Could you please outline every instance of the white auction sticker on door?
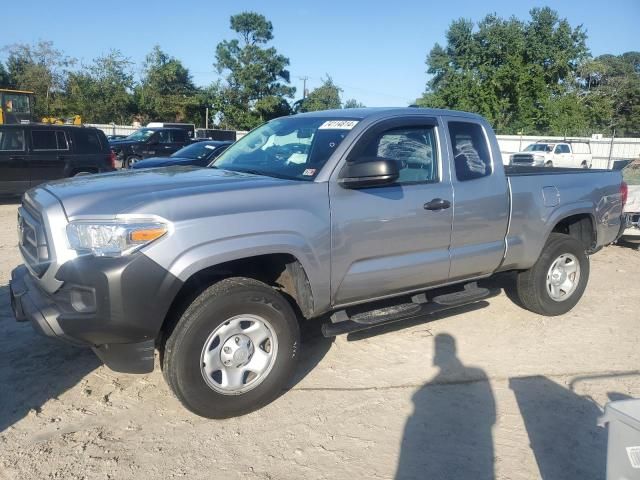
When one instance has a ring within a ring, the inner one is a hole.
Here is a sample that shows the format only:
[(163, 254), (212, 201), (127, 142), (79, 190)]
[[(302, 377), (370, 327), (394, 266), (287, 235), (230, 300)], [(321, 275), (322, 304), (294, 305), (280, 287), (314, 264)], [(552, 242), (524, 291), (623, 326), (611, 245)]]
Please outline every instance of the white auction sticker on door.
[(630, 447), (626, 447), (627, 453), (628, 456), (631, 464), (634, 469), (640, 469), (640, 446), (634, 446)]
[(349, 130), (355, 127), (359, 122), (356, 120), (330, 120), (324, 122), (318, 129), (336, 129)]

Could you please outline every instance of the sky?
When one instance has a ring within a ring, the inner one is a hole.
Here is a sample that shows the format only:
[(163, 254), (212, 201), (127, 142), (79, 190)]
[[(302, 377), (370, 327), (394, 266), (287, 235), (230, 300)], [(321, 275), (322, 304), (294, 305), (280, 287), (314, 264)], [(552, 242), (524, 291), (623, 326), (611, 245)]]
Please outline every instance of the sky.
[[(572, 26), (583, 25), (588, 35), (587, 44), (594, 56), (606, 53), (619, 54), (632, 50), (640, 50), (640, 38), (637, 27), (640, 17), (640, 0), (576, 1), (557, 1), (535, 2), (523, 0), (501, 0), (484, 2), (469, 0), (426, 1), (328, 0), (310, 2), (282, 0), (245, 1), (195, 0), (182, 2), (161, 0), (147, 1), (89, 1), (69, 0), (62, 2), (23, 0), (19, 2), (5, 2), (0, 9), (0, 46), (16, 43), (33, 43), (39, 40), (51, 40), (57, 48), (85, 63), (113, 49), (117, 49), (136, 63), (138, 72), (146, 54), (157, 44), (165, 51), (181, 60), (190, 71), (196, 84), (203, 87), (220, 77), (213, 66), (216, 46), (222, 40), (235, 38), (229, 27), (229, 16), (244, 11), (255, 11), (264, 15), (274, 24), (274, 40), (270, 43), (290, 59), (291, 82), (297, 89), (296, 98), (302, 95), (303, 77), (308, 77), (307, 88), (314, 89), (328, 75), (343, 89), (342, 100), (354, 98), (368, 106), (407, 106), (423, 93), (427, 79), (425, 57), (436, 42), (444, 43), (445, 30), (453, 20), (463, 17), (477, 22), (489, 13), (526, 19), (531, 8), (538, 6), (549, 6), (568, 19)], [(7, 53), (0, 51), (1, 60)]]

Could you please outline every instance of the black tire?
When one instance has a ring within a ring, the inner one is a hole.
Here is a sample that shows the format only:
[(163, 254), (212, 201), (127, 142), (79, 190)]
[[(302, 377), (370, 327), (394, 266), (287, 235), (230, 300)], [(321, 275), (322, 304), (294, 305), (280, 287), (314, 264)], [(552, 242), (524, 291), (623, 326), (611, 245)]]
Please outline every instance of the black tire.
[[(293, 310), (285, 298), (268, 285), (252, 279), (237, 277), (222, 280), (209, 287), (196, 298), (186, 310), (165, 342), (162, 363), (164, 377), (171, 389), (184, 406), (195, 414), (209, 418), (227, 418), (242, 415), (258, 409), (274, 400), (283, 392), (294, 373), (297, 362), (300, 344), (299, 325)], [(201, 371), (201, 356), (205, 343), (213, 331), (230, 318), (242, 314), (258, 315), (269, 321), (277, 340), (278, 346), (272, 366), (262, 381), (254, 388), (244, 393), (234, 394), (224, 394), (216, 391), (207, 384)]]
[(545, 167), (552, 168), (553, 166), (553, 162), (551, 161), (547, 161), (544, 165)]
[[(547, 316), (557, 316), (568, 312), (577, 304), (583, 294), (588, 282), (590, 268), (589, 259), (582, 244), (574, 238), (564, 234), (552, 232), (536, 263), (528, 270), (518, 273), (516, 280), (516, 294), (523, 307), (533, 312)], [(580, 268), (580, 275), (577, 286), (569, 297), (561, 301), (554, 300), (549, 293), (546, 286), (547, 274), (553, 262), (561, 255), (568, 253), (574, 255), (578, 260)]]
[(127, 169), (129, 168), (135, 163), (140, 160), (141, 160), (141, 158), (136, 156), (130, 156), (126, 158), (123, 168)]

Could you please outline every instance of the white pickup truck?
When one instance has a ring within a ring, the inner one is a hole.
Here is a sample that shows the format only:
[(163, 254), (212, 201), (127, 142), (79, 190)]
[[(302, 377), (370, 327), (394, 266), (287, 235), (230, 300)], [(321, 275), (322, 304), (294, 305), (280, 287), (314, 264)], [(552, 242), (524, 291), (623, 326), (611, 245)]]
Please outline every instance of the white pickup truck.
[(592, 162), (592, 156), (589, 143), (584, 141), (572, 141), (554, 142), (540, 141), (527, 146), (523, 151), (511, 155), (510, 160), (510, 165), (520, 165), (554, 167), (581, 168), (591, 168)]

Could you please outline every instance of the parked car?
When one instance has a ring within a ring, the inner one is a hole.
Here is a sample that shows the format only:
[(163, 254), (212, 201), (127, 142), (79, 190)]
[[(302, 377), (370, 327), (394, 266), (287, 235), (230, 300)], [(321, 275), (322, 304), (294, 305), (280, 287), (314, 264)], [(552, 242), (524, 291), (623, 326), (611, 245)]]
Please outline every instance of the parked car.
[[(41, 333), (88, 345), (112, 370), (142, 374), (153, 370), (156, 345), (160, 350), (163, 375), (179, 400), (195, 414), (216, 418), (245, 414), (270, 402), (289, 384), (300, 352), (299, 321), (323, 321), (323, 334), (332, 336), (473, 303), (492, 295), (475, 282), (501, 272), (514, 272), (516, 296), (525, 308), (548, 317), (570, 312), (584, 293), (589, 275), (589, 256), (616, 239), (621, 231), (624, 187), (620, 171), (503, 167), (498, 142), (488, 122), (478, 115), (442, 110), (399, 108), (319, 111), (271, 120), (234, 143), (209, 168), (189, 169), (179, 167), (123, 172), (47, 185), (27, 192), (19, 209), (20, 248), (25, 264), (13, 270), (10, 285), (11, 302), (17, 321), (29, 320)], [(42, 239), (37, 249), (29, 239)]]
[(30, 188), (51, 180), (93, 173), (109, 172), (114, 170), (115, 157), (110, 150), (108, 142), (103, 132), (95, 128), (38, 124), (33, 123), (14, 125), (0, 125), (0, 195), (20, 195)]
[(196, 138), (196, 131), (195, 124), (181, 123), (156, 122), (150, 122), (147, 124), (147, 128), (178, 128), (187, 131), (189, 136), (192, 140)]
[(168, 157), (153, 157), (138, 161), (132, 164), (130, 168), (137, 169), (161, 167), (175, 165), (190, 166), (188, 165), (204, 167), (208, 165), (234, 142), (214, 141), (200, 140), (181, 149)]
[(512, 155), (509, 162), (513, 165), (520, 165), (554, 167), (581, 168), (591, 168), (592, 164), (592, 156), (589, 143), (582, 141), (550, 142), (539, 141), (526, 147), (524, 151)]
[(123, 168), (127, 168), (137, 161), (149, 157), (165, 157), (174, 153), (185, 146), (190, 144), (191, 141), (186, 131), (178, 128), (142, 128), (121, 140), (116, 140), (109, 142), (111, 148), (115, 153)]
[(640, 249), (640, 159), (636, 159), (635, 161), (629, 162), (623, 171), (623, 175), (628, 184), (627, 201), (625, 205), (624, 211), (626, 227), (622, 235), (622, 239), (627, 242), (637, 244)]

